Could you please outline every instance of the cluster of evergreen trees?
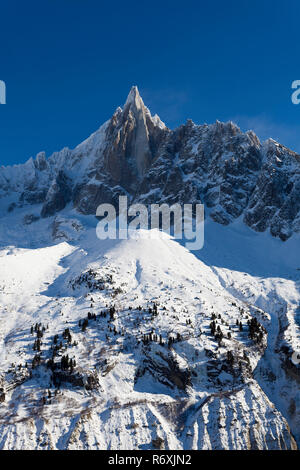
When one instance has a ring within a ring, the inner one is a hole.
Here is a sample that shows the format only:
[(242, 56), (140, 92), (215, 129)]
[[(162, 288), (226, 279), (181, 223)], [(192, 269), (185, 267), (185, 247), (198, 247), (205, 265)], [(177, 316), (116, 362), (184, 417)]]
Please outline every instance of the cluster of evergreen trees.
[(157, 335), (156, 333), (152, 332), (148, 334), (143, 334), (143, 336), (142, 340), (145, 345), (150, 343), (151, 342), (159, 342), (160, 345), (164, 345), (165, 344), (162, 338), (162, 335)]
[[(31, 330), (30, 331), (33, 336), (34, 332), (36, 335), (36, 340), (34, 341), (33, 350), (39, 352), (41, 351), (42, 341), (43, 336), (45, 331), (46, 331), (46, 327), (41, 324), (43, 323), (37, 323), (33, 326), (31, 326)], [(48, 329), (48, 324), (47, 327)]]
[(62, 349), (63, 349), (63, 344), (61, 340), (58, 344), (58, 339), (56, 338), (58, 335), (55, 336), (53, 341), (54, 343), (54, 347), (52, 349), (52, 357), (53, 359), (57, 356), (59, 351)]
[[(255, 317), (248, 320), (249, 332), (249, 338), (256, 341), (257, 343), (261, 343), (263, 339), (264, 327), (259, 323)], [(217, 318), (221, 320), (222, 324), (229, 325), (223, 321), (220, 314), (217, 316), (214, 312), (211, 317), (212, 319), (210, 325), (211, 335), (217, 339), (219, 343), (223, 340), (224, 335), (219, 325), (217, 325)], [(238, 318), (236, 321), (236, 326), (238, 326), (240, 332), (244, 331), (244, 327), (241, 321)], [(227, 336), (230, 340), (232, 336), (230, 332), (228, 332)], [(240, 309), (242, 313), (244, 313), (244, 309)]]
[[(40, 323), (36, 323), (35, 325), (31, 327), (31, 334), (33, 335), (35, 332), (37, 336), (37, 338), (41, 338), (43, 337), (43, 333), (46, 331), (46, 327)], [(48, 329), (48, 324), (47, 327)]]
[(264, 328), (258, 321), (256, 317), (255, 317), (248, 320), (249, 330), (249, 338), (255, 341), (259, 344), (261, 344), (263, 339), (264, 333)]
[(66, 328), (63, 333), (62, 335), (65, 340), (67, 340), (67, 341), (69, 344), (72, 343), (72, 338), (69, 328)]
[(178, 332), (177, 333), (176, 337), (170, 336), (169, 335), (168, 342), (168, 347), (170, 348), (174, 343), (182, 341), (183, 339), (182, 335)]
[(91, 269), (89, 269), (89, 270), (80, 274), (76, 279), (69, 283), (73, 290), (74, 290), (76, 286), (81, 286), (79, 285), (85, 284), (91, 292), (92, 291), (98, 290), (102, 290), (106, 289), (106, 283), (111, 284), (113, 284), (113, 278), (111, 274), (107, 274), (100, 278), (98, 272)]
[[(163, 339), (161, 334), (157, 334), (152, 331), (152, 332), (147, 334), (143, 334), (142, 339), (143, 344), (146, 345), (150, 343), (151, 342), (158, 342), (162, 347), (166, 344), (164, 340)], [(168, 345), (169, 349), (174, 343), (182, 341), (183, 339), (182, 335), (178, 332), (176, 336), (169, 336), (167, 345)]]
[(34, 342), (33, 349), (35, 351), (41, 352), (39, 351), (41, 351), (42, 341), (40, 339), (36, 339)]
[(123, 327), (121, 330), (122, 331), (118, 331), (114, 325), (113, 329), (109, 324), (108, 329), (109, 331), (114, 333), (114, 335), (118, 335), (116, 334), (123, 336), (125, 335), (125, 331)]
[(221, 342), (224, 336), (224, 335), (219, 324), (218, 326), (215, 319), (214, 318), (210, 324), (211, 334), (211, 335), (215, 337), (215, 338), (218, 342), (219, 346), (221, 345)]
[(61, 370), (65, 371), (68, 370), (71, 372), (73, 372), (74, 368), (76, 367), (76, 363), (75, 359), (69, 358), (68, 354), (61, 357)]
[(232, 351), (228, 350), (227, 353), (227, 360), (230, 365), (233, 366), (234, 362), (234, 357)]
[(41, 356), (40, 354), (36, 354), (33, 359), (32, 362), (32, 369), (33, 369), (41, 364)]
[(156, 303), (154, 301), (152, 309), (150, 306), (148, 310), (149, 312), (149, 314), (151, 314), (153, 319), (154, 318), (157, 316), (158, 316), (158, 307)]
[(110, 319), (112, 322), (115, 318), (115, 316), (116, 310), (114, 305), (110, 307), (109, 310)]
[[(46, 396), (45, 394), (42, 398), (42, 404), (44, 404), (42, 405), (51, 404), (52, 394), (52, 393), (49, 389)], [(55, 389), (54, 394), (55, 398), (59, 392), (58, 393), (58, 389)]]
[(86, 331), (86, 327), (87, 328), (89, 323), (87, 318), (79, 322), (79, 326), (81, 327), (81, 331), (84, 332)]
[(96, 314), (89, 312), (88, 313), (88, 320), (93, 320), (95, 321), (97, 317)]

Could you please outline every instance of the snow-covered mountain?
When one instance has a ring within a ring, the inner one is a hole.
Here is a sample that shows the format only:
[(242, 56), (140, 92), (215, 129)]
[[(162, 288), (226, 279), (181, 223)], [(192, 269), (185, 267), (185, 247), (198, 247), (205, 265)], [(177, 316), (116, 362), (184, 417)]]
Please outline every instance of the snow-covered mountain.
[(210, 217), (217, 222), (226, 225), (241, 217), (246, 224), (257, 232), (270, 231), (272, 235), (285, 240), (300, 230), (300, 189), (299, 184), (300, 156), (271, 139), (262, 144), (252, 131), (244, 133), (232, 122), (225, 123), (217, 122), (211, 125), (196, 125), (190, 121), (171, 132), (156, 114), (153, 118), (140, 97), (137, 87), (132, 87), (124, 106), (116, 110), (111, 119), (85, 141), (72, 150), (66, 148), (47, 159), (43, 152), (38, 154), (35, 160), (31, 158), (25, 164), (0, 168), (0, 207), (9, 211), (25, 205), (43, 203), (40, 215), (46, 218), (60, 211), (70, 202), (82, 214), (95, 214), (97, 206), (102, 203), (116, 203), (119, 195), (128, 195), (132, 201), (150, 203), (159, 201), (172, 202), (204, 202)]
[[(197, 126), (190, 121), (175, 131), (168, 130), (157, 116), (152, 117), (134, 86), (123, 106), (93, 135), (73, 150), (65, 149), (47, 159), (43, 153), (24, 164), (0, 170), (0, 449), (296, 449), (300, 442), (300, 365), (296, 361), (300, 348), (300, 268), (297, 182), (299, 156), (271, 140), (262, 145), (252, 131), (244, 134), (232, 123)], [(120, 194), (129, 195), (132, 201), (153, 202), (206, 202), (205, 247), (198, 252), (189, 252), (182, 243), (169, 236), (150, 238), (151, 230), (125, 240), (99, 240), (96, 235), (96, 207), (102, 202), (115, 202)]]

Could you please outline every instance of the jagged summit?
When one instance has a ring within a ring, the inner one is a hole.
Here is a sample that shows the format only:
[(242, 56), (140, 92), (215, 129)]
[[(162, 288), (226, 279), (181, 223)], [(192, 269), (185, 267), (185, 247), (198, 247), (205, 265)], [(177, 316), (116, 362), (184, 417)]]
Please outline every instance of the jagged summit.
[(121, 184), (128, 190), (136, 186), (137, 181), (142, 179), (145, 173), (151, 164), (157, 149), (166, 131), (165, 127), (157, 115), (152, 117), (150, 111), (145, 105), (139, 93), (137, 86), (133, 86), (130, 91), (124, 106), (123, 110), (118, 110), (114, 115), (107, 132), (108, 144), (105, 153), (105, 163), (107, 170), (112, 176), (115, 183)]
[(144, 106), (145, 106), (143, 101), (141, 97), (137, 86), (132, 86), (128, 95), (126, 101), (124, 105), (124, 109), (129, 105), (135, 105), (137, 109), (139, 109)]
[(151, 114), (151, 112), (145, 104), (140, 94), (137, 86), (132, 86), (125, 103), (123, 109), (125, 114), (130, 109), (134, 115), (138, 115), (140, 111), (141, 112), (149, 117), (152, 122), (154, 126), (158, 126), (162, 129), (167, 129), (164, 123), (156, 113), (153, 117)]

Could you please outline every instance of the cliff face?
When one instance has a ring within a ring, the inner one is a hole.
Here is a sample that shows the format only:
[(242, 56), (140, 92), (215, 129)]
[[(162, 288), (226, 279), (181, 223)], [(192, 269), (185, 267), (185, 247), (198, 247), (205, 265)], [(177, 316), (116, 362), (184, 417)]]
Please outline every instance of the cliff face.
[(42, 218), (60, 211), (69, 201), (82, 214), (95, 214), (97, 206), (102, 203), (117, 203), (119, 195), (127, 195), (136, 202), (153, 203), (169, 202), (204, 203), (211, 218), (221, 224), (227, 225), (240, 216), (245, 224), (257, 231), (270, 230), (272, 235), (285, 240), (300, 230), (300, 189), (299, 184), (300, 156), (272, 140), (262, 144), (252, 130), (243, 134), (235, 124), (217, 122), (211, 125), (195, 125), (191, 120), (173, 131), (167, 128), (156, 115), (152, 116), (139, 94), (137, 87), (132, 87), (123, 109), (118, 108), (110, 120), (84, 142), (72, 150), (66, 149), (53, 154), (48, 160), (42, 152), (34, 160), (30, 159), (26, 164), (0, 169), (0, 204), (5, 209), (11, 210), (17, 205), (43, 203)]
[(104, 153), (104, 167), (115, 183), (120, 184), (129, 190), (135, 189), (137, 181), (142, 179), (156, 155), (157, 150), (162, 139), (167, 130), (161, 121), (153, 119), (149, 111), (145, 106), (136, 87), (132, 87), (123, 110), (118, 109), (111, 120), (107, 130), (107, 144)]
[(279, 236), (282, 240), (286, 240), (295, 232), (300, 232), (300, 185), (299, 181), (300, 167), (300, 156), (272, 140), (268, 140), (263, 147), (263, 154), (264, 158), (255, 188), (251, 195), (250, 201), (244, 216), (244, 220), (246, 224), (258, 231), (264, 231), (269, 228), (272, 235)]

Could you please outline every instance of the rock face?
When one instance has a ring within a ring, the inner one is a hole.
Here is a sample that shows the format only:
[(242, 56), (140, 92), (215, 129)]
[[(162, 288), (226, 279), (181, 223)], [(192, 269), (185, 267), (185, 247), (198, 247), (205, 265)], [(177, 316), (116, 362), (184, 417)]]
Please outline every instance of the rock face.
[(264, 158), (259, 176), (254, 190), (251, 196), (244, 218), (245, 223), (258, 231), (264, 231), (269, 227), (272, 235), (279, 236), (282, 240), (286, 240), (291, 236), (293, 232), (299, 232), (300, 228), (300, 186), (299, 182), (300, 160), (300, 156), (289, 150), (272, 140), (268, 140), (263, 148)]
[(104, 168), (111, 177), (115, 184), (120, 184), (127, 190), (131, 190), (136, 188), (136, 182), (142, 179), (152, 162), (155, 156), (160, 143), (166, 131), (165, 127), (162, 122), (152, 119), (150, 112), (145, 106), (138, 92), (137, 87), (133, 87), (130, 92), (124, 107), (123, 111), (119, 108), (115, 113), (112, 118), (107, 129), (107, 138), (108, 142), (104, 151)]
[(46, 195), (45, 201), (42, 208), (41, 215), (43, 217), (53, 215), (63, 209), (66, 205), (71, 199), (72, 192), (71, 187), (71, 183), (68, 178), (63, 172), (64, 171), (59, 171), (58, 175), (52, 183)]
[(110, 120), (105, 126), (102, 139), (100, 143), (101, 149), (97, 154), (93, 164), (89, 166), (88, 172), (75, 187), (73, 199), (74, 206), (83, 214), (95, 214), (99, 203), (109, 203), (117, 205), (119, 195), (126, 195), (133, 196), (155, 158), (161, 143), (169, 131), (157, 116), (152, 117), (150, 111), (145, 106), (136, 87), (132, 87), (123, 109), (118, 108)]
[(24, 164), (0, 168), (0, 203), (7, 211), (24, 204), (42, 204), (41, 217), (48, 217), (60, 211), (70, 202), (82, 214), (95, 214), (99, 203), (117, 204), (119, 195), (127, 195), (132, 201), (148, 203), (191, 203), (204, 202), (212, 219), (221, 224), (229, 224), (235, 219), (241, 216), (246, 225), (257, 231), (269, 230), (272, 235), (286, 240), (295, 232), (300, 232), (300, 185), (298, 176), (300, 171), (300, 156), (270, 139), (262, 145), (252, 130), (244, 133), (234, 124), (217, 122), (211, 125), (196, 125), (190, 121), (171, 132), (156, 115), (152, 116), (139, 94), (137, 87), (132, 87), (123, 108), (118, 108), (108, 122), (73, 150), (65, 149), (52, 155), (48, 160), (43, 152)]
[(180, 390), (186, 390), (191, 384), (191, 373), (187, 365), (184, 368), (179, 366), (174, 355), (173, 351), (166, 354), (159, 346), (151, 343), (143, 347), (141, 354), (143, 358), (142, 365), (138, 370), (136, 376), (136, 381), (147, 372), (152, 375), (153, 378), (162, 384), (173, 389), (177, 387)]

